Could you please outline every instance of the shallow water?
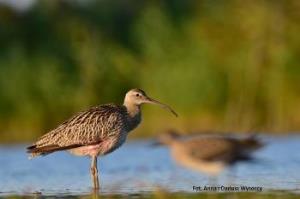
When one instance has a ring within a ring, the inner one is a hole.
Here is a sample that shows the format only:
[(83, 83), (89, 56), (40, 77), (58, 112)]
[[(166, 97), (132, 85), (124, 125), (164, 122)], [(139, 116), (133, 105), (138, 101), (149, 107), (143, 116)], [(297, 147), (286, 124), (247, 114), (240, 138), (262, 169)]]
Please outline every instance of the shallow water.
[[(207, 176), (203, 174), (191, 171), (176, 165), (169, 155), (168, 149), (164, 147), (151, 147), (151, 140), (137, 141), (128, 142), (118, 150), (107, 156), (100, 158), (99, 163), (101, 189), (101, 193), (108, 194), (140, 194), (149, 193), (158, 189), (156, 188), (164, 189), (170, 192), (186, 192), (194, 193), (193, 186), (203, 186), (211, 184), (211, 179)], [(0, 146), (0, 196), (14, 194), (24, 195), (39, 192), (46, 195), (70, 194), (79, 195), (89, 194), (91, 187), (91, 182), (89, 172), (90, 161), (89, 158), (72, 156), (66, 152), (59, 152), (44, 157), (28, 160), (25, 150), (25, 145), (8, 146), (4, 145)], [(278, 190), (285, 190), (299, 193), (300, 187), (300, 174), (299, 170), (300, 162), (300, 136), (289, 136), (285, 137), (262, 137), (267, 146), (254, 154), (257, 161), (250, 163), (239, 163), (234, 168), (225, 170), (217, 179), (216, 184), (226, 186), (230, 185), (259, 186), (263, 188), (263, 191)]]

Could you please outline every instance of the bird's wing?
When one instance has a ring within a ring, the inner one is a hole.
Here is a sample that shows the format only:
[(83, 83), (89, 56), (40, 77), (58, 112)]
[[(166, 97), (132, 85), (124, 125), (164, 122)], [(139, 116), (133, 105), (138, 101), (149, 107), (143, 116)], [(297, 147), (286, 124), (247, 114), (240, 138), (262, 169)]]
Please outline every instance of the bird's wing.
[(194, 158), (199, 160), (212, 161), (225, 161), (223, 160), (230, 162), (235, 155), (236, 149), (235, 151), (236, 145), (235, 141), (231, 139), (209, 138), (199, 138), (197, 139), (190, 140), (186, 141), (188, 142), (186, 149), (190, 155)]
[(124, 111), (122, 107), (108, 104), (92, 108), (86, 111), (81, 112), (71, 118), (40, 138), (34, 145), (27, 148), (30, 153), (33, 149), (40, 148), (51, 149), (52, 151), (68, 149), (80, 146), (93, 144), (100, 143), (104, 139), (113, 135), (118, 132), (124, 128)]

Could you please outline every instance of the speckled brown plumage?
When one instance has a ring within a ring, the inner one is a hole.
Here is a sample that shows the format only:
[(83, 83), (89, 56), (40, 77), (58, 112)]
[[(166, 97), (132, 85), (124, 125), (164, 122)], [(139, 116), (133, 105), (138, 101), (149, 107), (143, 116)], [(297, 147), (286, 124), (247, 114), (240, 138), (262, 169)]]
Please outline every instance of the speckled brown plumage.
[(67, 150), (75, 155), (86, 156), (92, 157), (91, 172), (95, 190), (99, 188), (97, 165), (97, 157), (112, 152), (118, 148), (124, 143), (129, 132), (138, 126), (141, 121), (141, 105), (147, 103), (156, 104), (170, 111), (177, 116), (177, 114), (168, 106), (148, 97), (145, 92), (139, 89), (132, 89), (126, 93), (123, 105), (107, 104), (91, 108), (89, 110), (81, 112), (77, 114), (57, 127), (38, 139), (38, 141), (31, 146), (27, 147), (27, 152), (31, 154), (31, 157), (35, 157), (41, 155), (46, 155), (50, 153), (63, 150)]
[[(28, 148), (28, 152), (33, 154), (33, 156), (47, 154), (55, 151), (69, 149), (87, 145), (91, 145), (95, 144), (100, 143), (108, 138), (113, 137), (117, 137), (116, 141), (120, 139), (125, 136), (125, 133), (130, 131), (136, 127), (140, 123), (141, 119), (140, 114), (132, 118), (128, 114), (126, 107), (122, 105), (107, 104), (101, 106), (90, 108), (89, 110), (81, 112), (77, 114), (54, 129), (40, 138), (34, 145)], [(114, 148), (118, 148), (122, 143), (118, 143)], [(108, 152), (112, 149), (108, 149), (107, 153)]]

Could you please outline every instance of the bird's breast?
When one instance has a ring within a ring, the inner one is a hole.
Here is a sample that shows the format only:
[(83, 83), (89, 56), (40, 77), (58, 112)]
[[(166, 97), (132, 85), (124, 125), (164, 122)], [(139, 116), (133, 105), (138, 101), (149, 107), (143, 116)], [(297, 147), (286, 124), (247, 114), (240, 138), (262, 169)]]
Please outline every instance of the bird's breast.
[(103, 149), (99, 155), (104, 155), (112, 152), (117, 149), (125, 143), (127, 136), (128, 132), (124, 131), (123, 130), (120, 134), (107, 139), (107, 140), (102, 143), (102, 145)]
[(141, 114), (139, 113), (140, 114), (135, 114), (137, 115), (130, 117), (132, 116), (128, 116), (127, 119), (127, 127), (126, 129), (127, 133), (128, 133), (137, 127), (141, 122)]
[(69, 150), (72, 154), (80, 156), (98, 156), (105, 155), (112, 152), (121, 146), (126, 141), (127, 133), (125, 132), (117, 136), (112, 136), (105, 139), (101, 142), (97, 144), (84, 146), (79, 147)]

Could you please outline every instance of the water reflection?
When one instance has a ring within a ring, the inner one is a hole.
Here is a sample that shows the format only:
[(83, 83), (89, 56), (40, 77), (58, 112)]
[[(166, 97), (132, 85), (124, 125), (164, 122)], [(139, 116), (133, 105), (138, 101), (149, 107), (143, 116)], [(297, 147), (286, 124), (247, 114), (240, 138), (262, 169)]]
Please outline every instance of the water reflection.
[[(122, 195), (135, 194), (148, 194), (160, 187), (162, 189), (172, 192), (177, 192), (194, 193), (193, 186), (203, 186), (209, 184), (209, 178), (205, 175), (195, 172), (187, 170), (175, 164), (169, 155), (168, 149), (164, 147), (150, 148), (152, 141), (149, 140), (145, 141), (137, 141), (128, 143), (114, 153), (99, 160), (99, 164), (101, 187), (101, 195), (118, 194)], [(8, 146), (2, 145), (0, 149), (0, 195), (22, 194), (65, 195), (77, 195), (82, 196), (91, 194), (90, 177), (88, 172), (89, 162), (82, 158), (75, 157), (63, 152), (32, 160), (28, 160), (24, 150), (25, 145)], [(300, 156), (298, 152), (300, 149), (300, 136), (292, 136), (288, 137), (263, 137), (263, 141), (269, 144), (255, 155), (260, 161), (254, 164), (245, 162), (235, 165), (234, 184), (249, 186), (263, 186), (263, 191), (274, 190), (278, 190), (299, 191), (300, 174), (299, 170)], [(228, 180), (233, 173), (228, 169), (218, 177), (218, 185), (224, 185), (228, 184)], [(93, 193), (94, 198), (98, 196), (98, 194)]]

